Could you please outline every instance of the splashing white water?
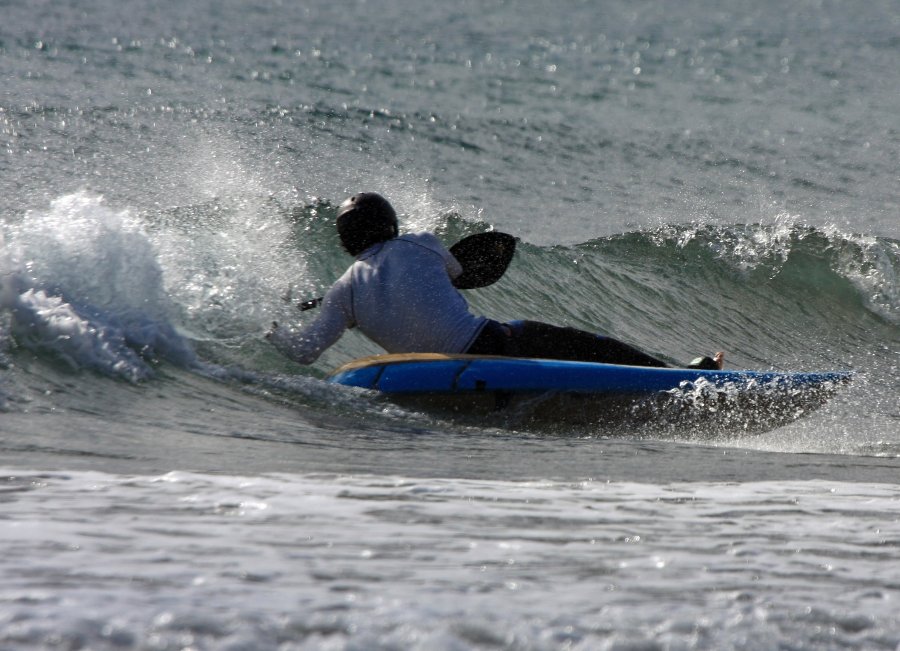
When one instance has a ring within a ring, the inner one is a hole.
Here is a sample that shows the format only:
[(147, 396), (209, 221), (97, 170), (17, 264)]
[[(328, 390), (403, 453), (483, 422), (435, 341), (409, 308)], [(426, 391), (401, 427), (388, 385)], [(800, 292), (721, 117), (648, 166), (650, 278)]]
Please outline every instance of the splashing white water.
[(152, 375), (151, 361), (161, 358), (183, 365), (193, 362), (193, 352), (169, 321), (174, 310), (163, 289), (163, 275), (153, 247), (135, 219), (126, 211), (117, 212), (105, 206), (101, 197), (82, 192), (56, 199), (46, 212), (29, 212), (21, 222), (7, 225), (5, 255), (1, 260), (0, 308), (11, 313), (9, 333), (20, 346), (62, 359), (77, 369), (88, 369), (138, 382)]

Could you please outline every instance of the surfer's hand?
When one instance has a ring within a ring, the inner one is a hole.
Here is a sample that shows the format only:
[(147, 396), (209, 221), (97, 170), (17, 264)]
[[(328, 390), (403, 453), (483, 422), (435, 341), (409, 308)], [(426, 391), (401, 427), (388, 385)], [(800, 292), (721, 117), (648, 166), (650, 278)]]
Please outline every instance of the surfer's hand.
[(279, 322), (273, 321), (270, 329), (265, 333), (265, 338), (270, 341), (275, 332), (279, 327)]

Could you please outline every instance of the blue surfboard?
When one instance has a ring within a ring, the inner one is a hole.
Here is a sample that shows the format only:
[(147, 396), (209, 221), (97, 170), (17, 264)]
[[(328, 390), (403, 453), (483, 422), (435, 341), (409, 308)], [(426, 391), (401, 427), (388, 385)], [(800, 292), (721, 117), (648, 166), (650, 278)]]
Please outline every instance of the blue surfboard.
[(697, 416), (715, 416), (700, 420), (733, 421), (735, 412), (742, 416), (738, 429), (759, 431), (792, 421), (822, 405), (852, 377), (849, 372), (821, 372), (811, 373), (739, 370), (702, 370), (671, 368), (655, 368), (570, 361), (424, 353), (420, 354), (379, 355), (352, 361), (329, 375), (330, 382), (373, 390), (398, 403), (480, 419), (490, 415), (512, 425), (527, 422), (620, 424), (628, 428), (651, 422), (672, 424), (673, 420), (690, 425), (698, 422)]

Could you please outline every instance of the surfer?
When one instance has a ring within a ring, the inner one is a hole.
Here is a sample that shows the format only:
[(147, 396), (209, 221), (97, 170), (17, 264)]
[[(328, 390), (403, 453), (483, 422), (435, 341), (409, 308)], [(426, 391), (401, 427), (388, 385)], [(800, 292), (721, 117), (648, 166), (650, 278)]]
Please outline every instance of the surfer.
[[(492, 355), (623, 364), (650, 367), (668, 367), (666, 363), (616, 339), (568, 327), (562, 327), (534, 321), (499, 322), (471, 312), (467, 303), (452, 282), (464, 272), (462, 266), (432, 233), (399, 234), (396, 212), (388, 201), (378, 193), (366, 192), (351, 196), (339, 206), (336, 225), (343, 248), (357, 259), (323, 297), (320, 314), (312, 323), (298, 331), (274, 323), (266, 337), (282, 354), (301, 364), (311, 364), (348, 329), (357, 327), (370, 339), (390, 353), (434, 352), (452, 354)], [(704, 357), (693, 361), (689, 367), (709, 369), (723, 368), (723, 354), (718, 352), (714, 358)]]

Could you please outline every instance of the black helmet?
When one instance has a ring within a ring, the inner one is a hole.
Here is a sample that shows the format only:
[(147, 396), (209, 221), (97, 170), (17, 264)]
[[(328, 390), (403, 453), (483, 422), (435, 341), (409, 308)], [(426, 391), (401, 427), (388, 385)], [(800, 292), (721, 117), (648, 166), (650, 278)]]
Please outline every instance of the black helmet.
[(398, 235), (398, 223), (395, 210), (385, 198), (375, 192), (365, 192), (354, 195), (343, 202), (339, 208), (336, 223), (337, 229), (343, 246), (351, 255), (356, 256), (374, 244), (392, 239)]

